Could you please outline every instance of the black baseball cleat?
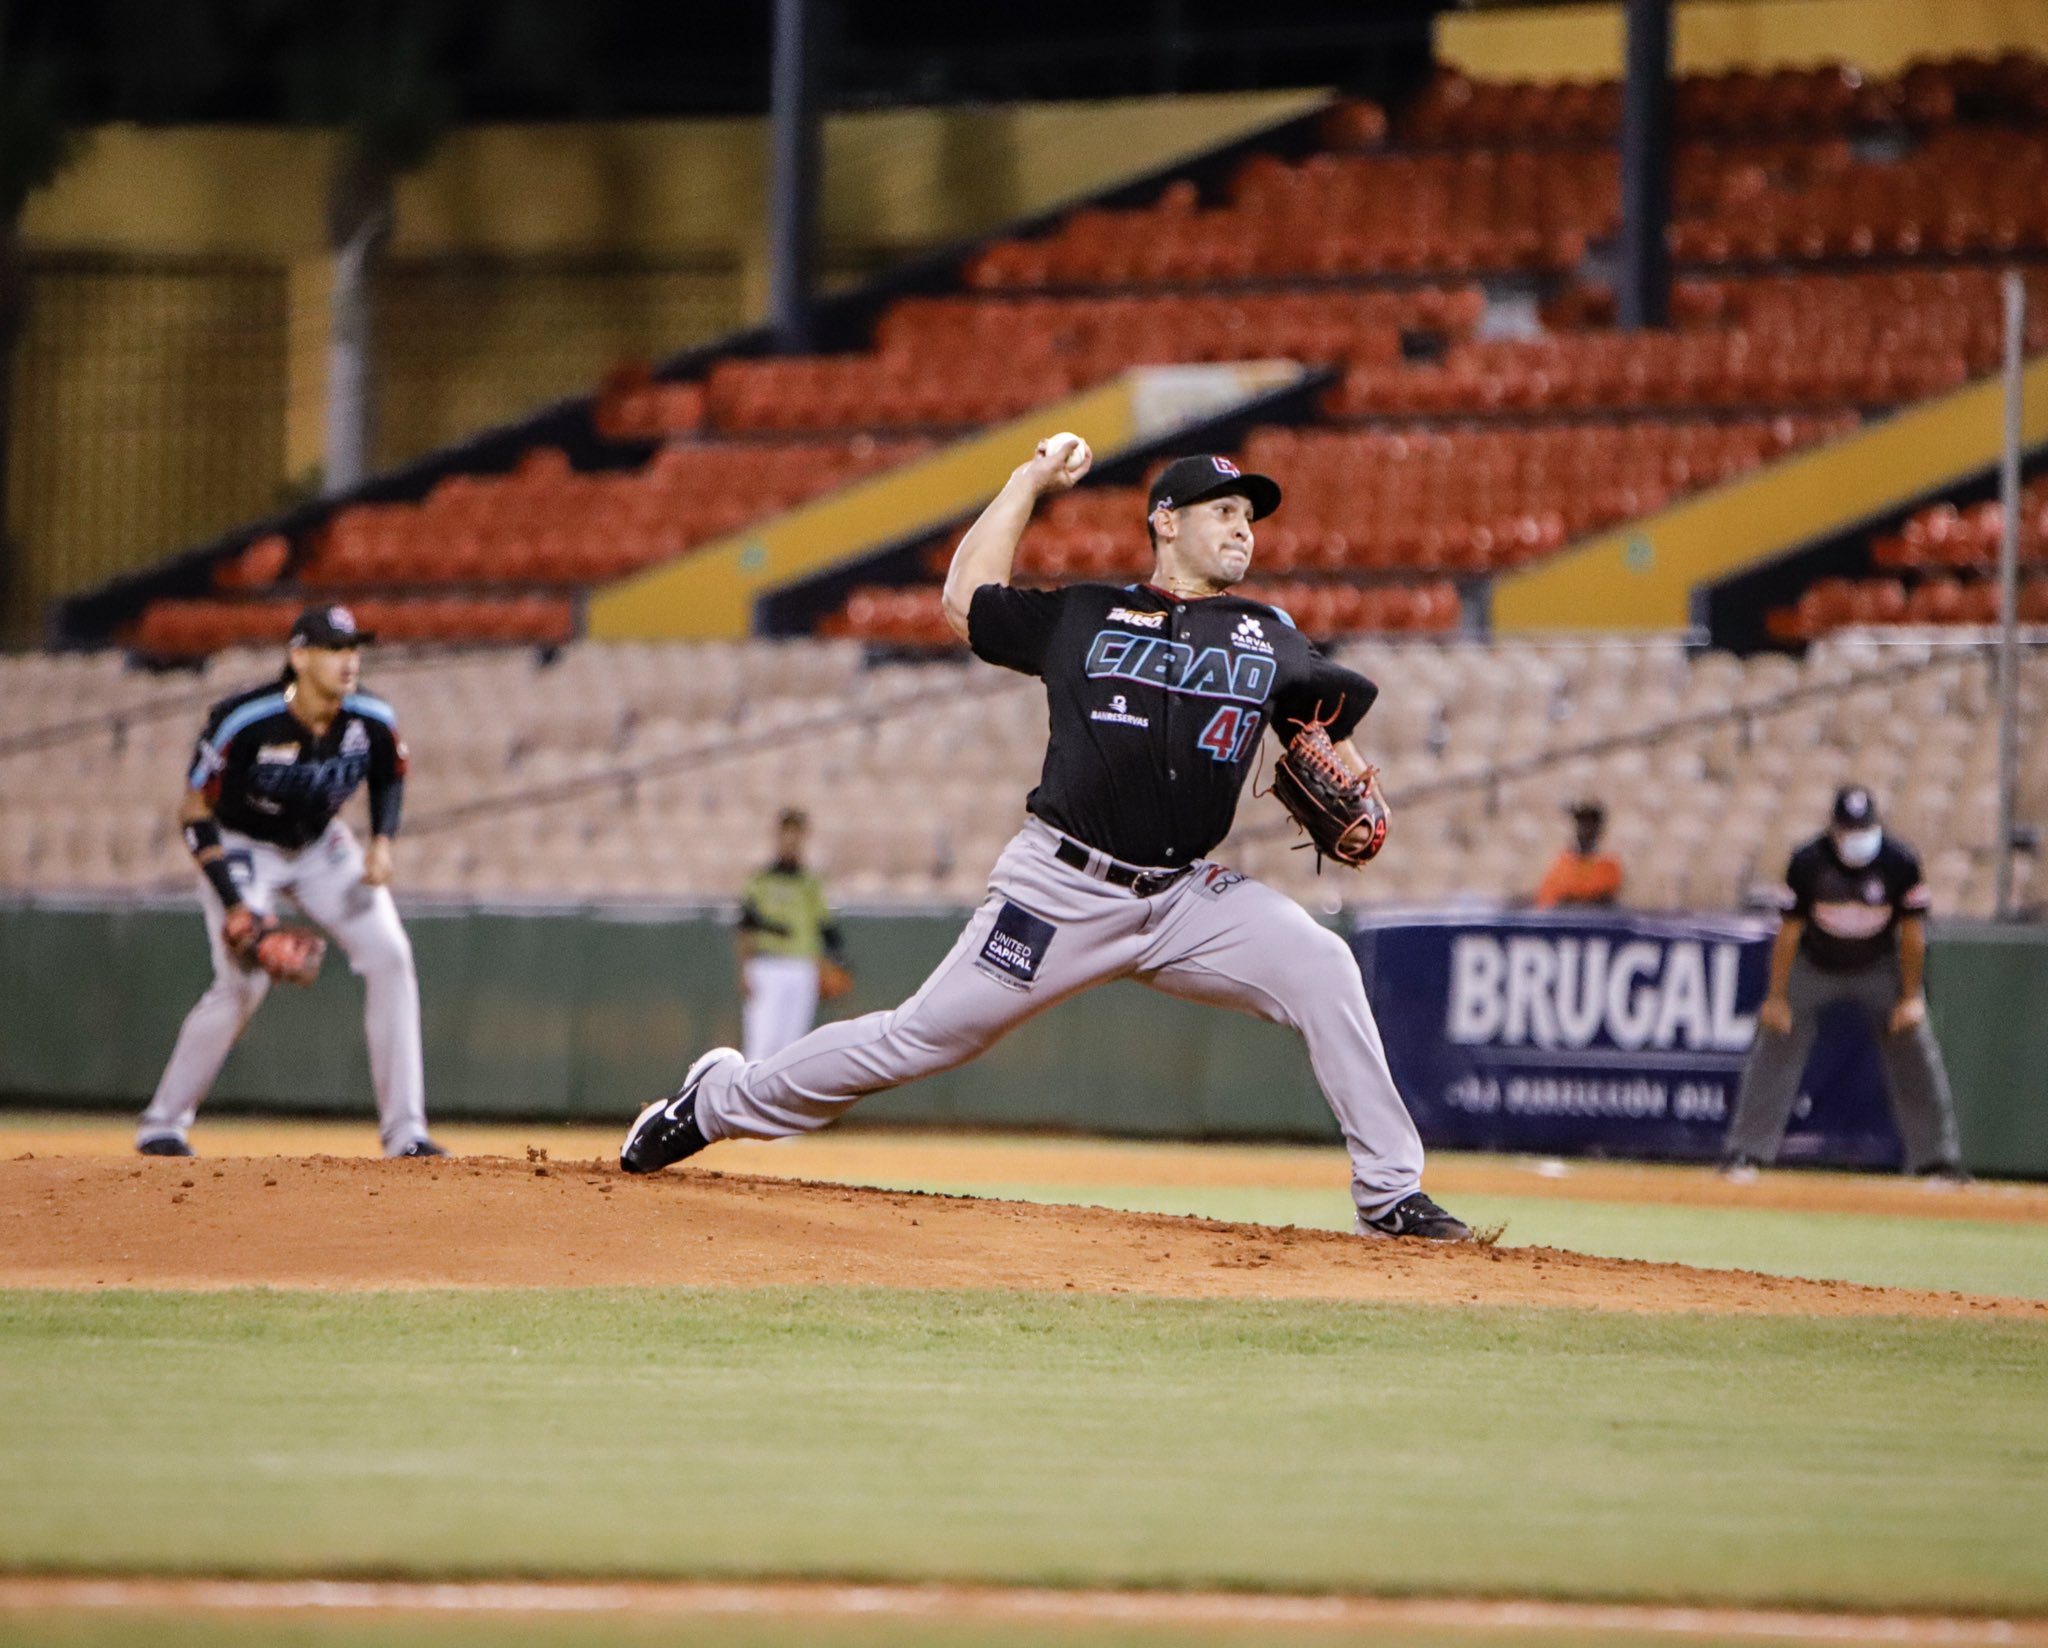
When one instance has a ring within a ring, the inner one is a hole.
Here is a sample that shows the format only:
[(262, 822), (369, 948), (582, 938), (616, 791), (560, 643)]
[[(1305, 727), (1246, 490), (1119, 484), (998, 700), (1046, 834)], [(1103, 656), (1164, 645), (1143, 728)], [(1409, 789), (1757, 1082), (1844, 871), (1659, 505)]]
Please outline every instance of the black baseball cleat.
[(136, 1148), (139, 1153), (146, 1156), (188, 1158), (196, 1156), (196, 1151), (183, 1139), (175, 1136), (166, 1135), (155, 1137), (139, 1142)]
[(397, 1153), (392, 1159), (410, 1159), (443, 1158), (448, 1157), (450, 1153), (429, 1138), (422, 1136), (414, 1141), (405, 1149)]
[(709, 1142), (696, 1122), (696, 1093), (703, 1076), (718, 1064), (744, 1062), (743, 1055), (732, 1047), (720, 1047), (707, 1052), (691, 1065), (681, 1086), (672, 1094), (645, 1107), (629, 1131), (620, 1148), (621, 1169), (631, 1174), (650, 1174), (703, 1150)]
[(1443, 1209), (1425, 1194), (1418, 1191), (1403, 1199), (1383, 1214), (1369, 1219), (1360, 1211), (1355, 1228), (1357, 1234), (1377, 1239), (1415, 1239), (1445, 1243), (1472, 1241), (1472, 1231), (1465, 1223)]
[(1724, 1158), (1718, 1169), (1718, 1174), (1724, 1181), (1735, 1184), (1749, 1184), (1757, 1181), (1762, 1171), (1762, 1164), (1754, 1157), (1741, 1153), (1733, 1153)]
[(1945, 1160), (1917, 1170), (1917, 1176), (1929, 1189), (1939, 1189), (1970, 1185), (1975, 1182), (1972, 1176), (1958, 1161)]

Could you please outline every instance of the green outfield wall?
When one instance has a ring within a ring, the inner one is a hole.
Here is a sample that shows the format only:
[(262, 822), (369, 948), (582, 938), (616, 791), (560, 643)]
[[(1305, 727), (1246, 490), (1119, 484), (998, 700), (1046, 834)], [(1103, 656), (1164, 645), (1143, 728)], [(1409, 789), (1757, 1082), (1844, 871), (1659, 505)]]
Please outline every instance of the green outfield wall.
[[(737, 1039), (739, 1007), (730, 930), (705, 911), (424, 908), (406, 911), (422, 979), (430, 1112), (437, 1118), (535, 1117), (622, 1122), (649, 1096), (672, 1085), (694, 1051)], [(869, 1122), (1086, 1130), (1133, 1135), (1327, 1139), (1337, 1136), (1297, 1039), (1270, 1025), (1172, 1000), (1126, 982), (1077, 998), (1024, 1026), (972, 1066), (864, 1102), (858, 1116)], [(209, 978), (204, 932), (193, 908), (78, 905), (0, 901), (0, 1101), (130, 1110), (147, 1098), (185, 1012)], [(1938, 928), (1929, 959), (1933, 1013), (1955, 1084), (1966, 1154), (1977, 1172), (2048, 1177), (2048, 929)], [(304, 1114), (371, 1114), (370, 1084), (360, 1022), (361, 988), (337, 953), (312, 991), (275, 990), (230, 1059), (214, 1094), (218, 1104)], [(905, 998), (953, 942), (958, 914), (846, 919), (859, 984), (842, 1015), (885, 1009)]]
[[(739, 1001), (731, 931), (706, 912), (535, 912), (418, 908), (405, 911), (421, 977), (430, 1114), (438, 1119), (511, 1115), (619, 1121), (678, 1080), (686, 1061), (705, 1046), (738, 1041)], [(1137, 985), (1119, 984), (1067, 1003), (1021, 1028), (973, 1066), (864, 1102), (861, 1117), (879, 1122), (1091, 1129), (1138, 1135), (1225, 1134), (1336, 1137), (1297, 1039), (1278, 1028), (1161, 997)], [(210, 977), (204, 931), (193, 909), (0, 904), (0, 1099), (125, 1109), (139, 1106), (152, 1088), (182, 1018)], [(335, 950), (312, 990), (275, 989), (226, 1065), (214, 1096), (218, 1103), (315, 1114), (371, 1114), (370, 1082), (360, 1020), (361, 985)], [(952, 944), (961, 915), (844, 919), (858, 984), (836, 1017), (886, 1009), (907, 997)]]

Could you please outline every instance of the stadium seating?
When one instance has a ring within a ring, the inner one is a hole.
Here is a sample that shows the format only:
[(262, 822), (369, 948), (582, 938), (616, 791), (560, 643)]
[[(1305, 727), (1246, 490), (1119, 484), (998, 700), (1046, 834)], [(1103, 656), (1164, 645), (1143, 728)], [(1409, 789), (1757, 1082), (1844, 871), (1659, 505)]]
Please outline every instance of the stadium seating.
[[(1784, 642), (1807, 642), (1844, 628), (1880, 625), (1986, 625), (1998, 622), (2000, 591), (1995, 577), (2004, 526), (2003, 503), (1994, 498), (1961, 508), (1947, 501), (1930, 505), (1910, 517), (1899, 531), (1871, 538), (1870, 559), (1883, 575), (1865, 578), (1828, 577), (1815, 580), (1795, 602), (1776, 608), (1766, 619), (1770, 635)], [(2018, 542), (2020, 570), (2017, 616), (2024, 625), (2048, 624), (2048, 476), (2022, 487)]]
[[(1256, 530), (1255, 570), (1262, 581), (1245, 592), (1282, 606), (1305, 632), (1321, 638), (1363, 632), (1441, 632), (1457, 628), (1460, 603), (1445, 574), (1471, 578), (1529, 563), (1579, 536), (1616, 524), (1683, 493), (1746, 473), (1780, 453), (1855, 426), (1852, 413), (1825, 417), (1678, 423), (1550, 425), (1527, 429), (1263, 430), (1236, 455), (1242, 467), (1285, 477), (1284, 512)], [(1152, 568), (1142, 488), (1089, 487), (1045, 506), (1020, 543), (1015, 572), (1023, 582), (1141, 578)], [(871, 586), (853, 591), (820, 631), (904, 648), (957, 645), (940, 615), (936, 584), (898, 590)], [(936, 571), (959, 539), (957, 533), (926, 552)]]
[(860, 435), (838, 440), (807, 440), (766, 445), (695, 443), (664, 446), (639, 470), (591, 475), (574, 473), (561, 452), (543, 448), (525, 454), (514, 473), (501, 477), (454, 476), (437, 484), (419, 505), (354, 505), (339, 511), (311, 543), (298, 575), (308, 585), (339, 588), (418, 583), (583, 585), (639, 569), (868, 474), (899, 464), (927, 447), (922, 440), (879, 441)]
[[(1146, 205), (1070, 210), (1039, 234), (992, 240), (965, 263), (961, 292), (899, 298), (879, 315), (865, 349), (817, 356), (726, 356), (691, 378), (657, 379), (644, 363), (623, 363), (596, 389), (593, 433), (620, 444), (622, 467), (576, 474), (555, 450), (531, 451), (509, 476), (453, 475), (416, 502), (349, 506), (293, 541), (264, 537), (215, 568), (211, 598), (162, 603), (127, 639), (173, 657), (275, 632), (276, 609), (313, 591), (380, 601), (393, 632), (440, 638), (537, 638), (562, 632), (569, 593), (632, 572), (996, 420), (1010, 418), (1135, 365), (1285, 356), (1335, 371), (1313, 430), (1258, 432), (1243, 447), (1286, 470), (1290, 508), (1263, 536), (1261, 570), (1330, 622), (1435, 628), (1442, 578), (1479, 579), (1993, 368), (2001, 346), (1996, 260), (2048, 249), (2048, 62), (2013, 56), (1926, 64), (1867, 78), (1838, 67), (1686, 77), (1678, 87), (1672, 248), (1683, 269), (1669, 331), (1622, 333), (1588, 252), (1619, 225), (1618, 85), (1489, 83), (1441, 73), (1393, 125), (1370, 103), (1333, 105), (1311, 154), (1252, 153), (1212, 187), (1177, 178)], [(1940, 621), (1979, 610), (1967, 566), (1878, 559), (1894, 584), (1817, 592), (1773, 632), (1796, 641), (1842, 621)], [(1144, 560), (1127, 499), (1109, 497), (1034, 529), (1025, 564), (1039, 576), (1130, 575)], [(896, 644), (941, 644), (929, 592), (864, 589), (827, 621), (833, 632)], [(2028, 347), (2048, 349), (2048, 274), (2032, 270)]]
[[(1948, 123), (1962, 115), (1981, 120), (2038, 123), (2048, 116), (2048, 64), (2017, 53), (1994, 61), (1967, 59), (1914, 65), (1897, 76), (1868, 76), (1842, 65), (1680, 77), (1675, 86), (1676, 127), (1682, 138), (1752, 138), (1758, 134), (1824, 138), (1903, 127), (1924, 128)], [(1619, 82), (1478, 82), (1456, 72), (1443, 72), (1407, 110), (1400, 133), (1406, 142), (1422, 146), (1493, 145), (1517, 142), (1608, 143), (1619, 133), (1623, 89)]]
[[(567, 597), (525, 596), (451, 596), (406, 600), (357, 598), (352, 605), (360, 625), (386, 640), (397, 642), (489, 642), (549, 645), (567, 640), (574, 631), (573, 605)], [(203, 598), (187, 600), (160, 600), (151, 604), (130, 637), (137, 651), (162, 659), (204, 657), (224, 648), (266, 642), (282, 646), (301, 603), (296, 598), (236, 601)]]
[[(546, 665), (531, 650), (393, 651), (377, 656), (369, 684), (394, 700), (414, 758), (399, 873), (403, 897), (728, 900), (765, 850), (776, 808), (809, 804), (835, 892), (843, 902), (889, 906), (973, 900), (1036, 775), (1044, 731), (1043, 690), (1022, 676), (955, 662), (872, 664), (852, 642), (568, 646)], [(1319, 876), (1274, 803), (1248, 797), (1225, 857), (1309, 903), (1509, 899), (1527, 892), (1566, 833), (1562, 801), (1589, 792), (1605, 799), (1635, 905), (1724, 909), (1779, 873), (1791, 844), (1822, 827), (1833, 786), (1853, 778), (1877, 787), (1893, 826), (1922, 850), (1939, 914), (1984, 914), (1990, 905), (1996, 742), (1980, 735), (1991, 683), (1980, 652), (1931, 644), (1924, 635), (1890, 645), (1852, 636), (1814, 646), (1804, 659), (1687, 653), (1676, 641), (1482, 644), (1417, 636), (1347, 645), (1341, 655), (1384, 685), (1360, 743), (1385, 768), (1397, 803), (1392, 847), (1366, 876)], [(217, 654), (200, 676), (123, 671), (113, 658), (28, 657), (0, 663), (0, 889), (183, 892), (191, 880), (171, 816), (203, 705), (270, 672), (274, 650)], [(2022, 804), (2030, 818), (2048, 812), (2048, 654), (2023, 666)], [(91, 727), (24, 747), (22, 735), (74, 720), (87, 707), (101, 712)]]

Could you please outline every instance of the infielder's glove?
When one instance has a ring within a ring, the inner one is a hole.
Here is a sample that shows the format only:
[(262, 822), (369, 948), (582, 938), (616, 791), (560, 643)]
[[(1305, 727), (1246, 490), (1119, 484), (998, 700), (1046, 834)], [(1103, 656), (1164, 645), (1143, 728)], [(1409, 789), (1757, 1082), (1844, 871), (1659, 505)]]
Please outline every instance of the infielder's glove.
[(229, 911), (223, 929), (223, 940), (232, 957), (245, 969), (262, 969), (275, 981), (308, 987), (316, 980), (327, 948), (326, 939), (308, 929), (280, 925), (273, 917), (258, 914), (242, 904)]
[(854, 978), (849, 969), (831, 957), (821, 957), (818, 962), (818, 982), (820, 999), (828, 1001), (840, 999), (850, 993), (854, 986)]
[(1379, 854), (1387, 835), (1389, 812), (1378, 782), (1377, 768), (1368, 767), (1362, 775), (1354, 774), (1340, 761), (1324, 724), (1310, 722), (1297, 732), (1277, 764), (1272, 788), (1281, 803), (1307, 833), (1320, 861), (1325, 856), (1349, 867), (1359, 867)]

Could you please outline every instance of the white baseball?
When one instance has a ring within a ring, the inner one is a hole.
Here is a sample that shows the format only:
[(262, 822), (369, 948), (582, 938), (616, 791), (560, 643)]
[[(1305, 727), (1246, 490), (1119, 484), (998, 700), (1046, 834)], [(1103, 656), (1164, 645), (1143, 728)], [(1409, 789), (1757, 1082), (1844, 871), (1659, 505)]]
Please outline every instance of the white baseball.
[(1059, 432), (1041, 443), (1041, 451), (1050, 456), (1064, 453), (1062, 460), (1064, 468), (1071, 473), (1078, 473), (1088, 465), (1092, 455), (1086, 442), (1080, 435), (1070, 432)]

